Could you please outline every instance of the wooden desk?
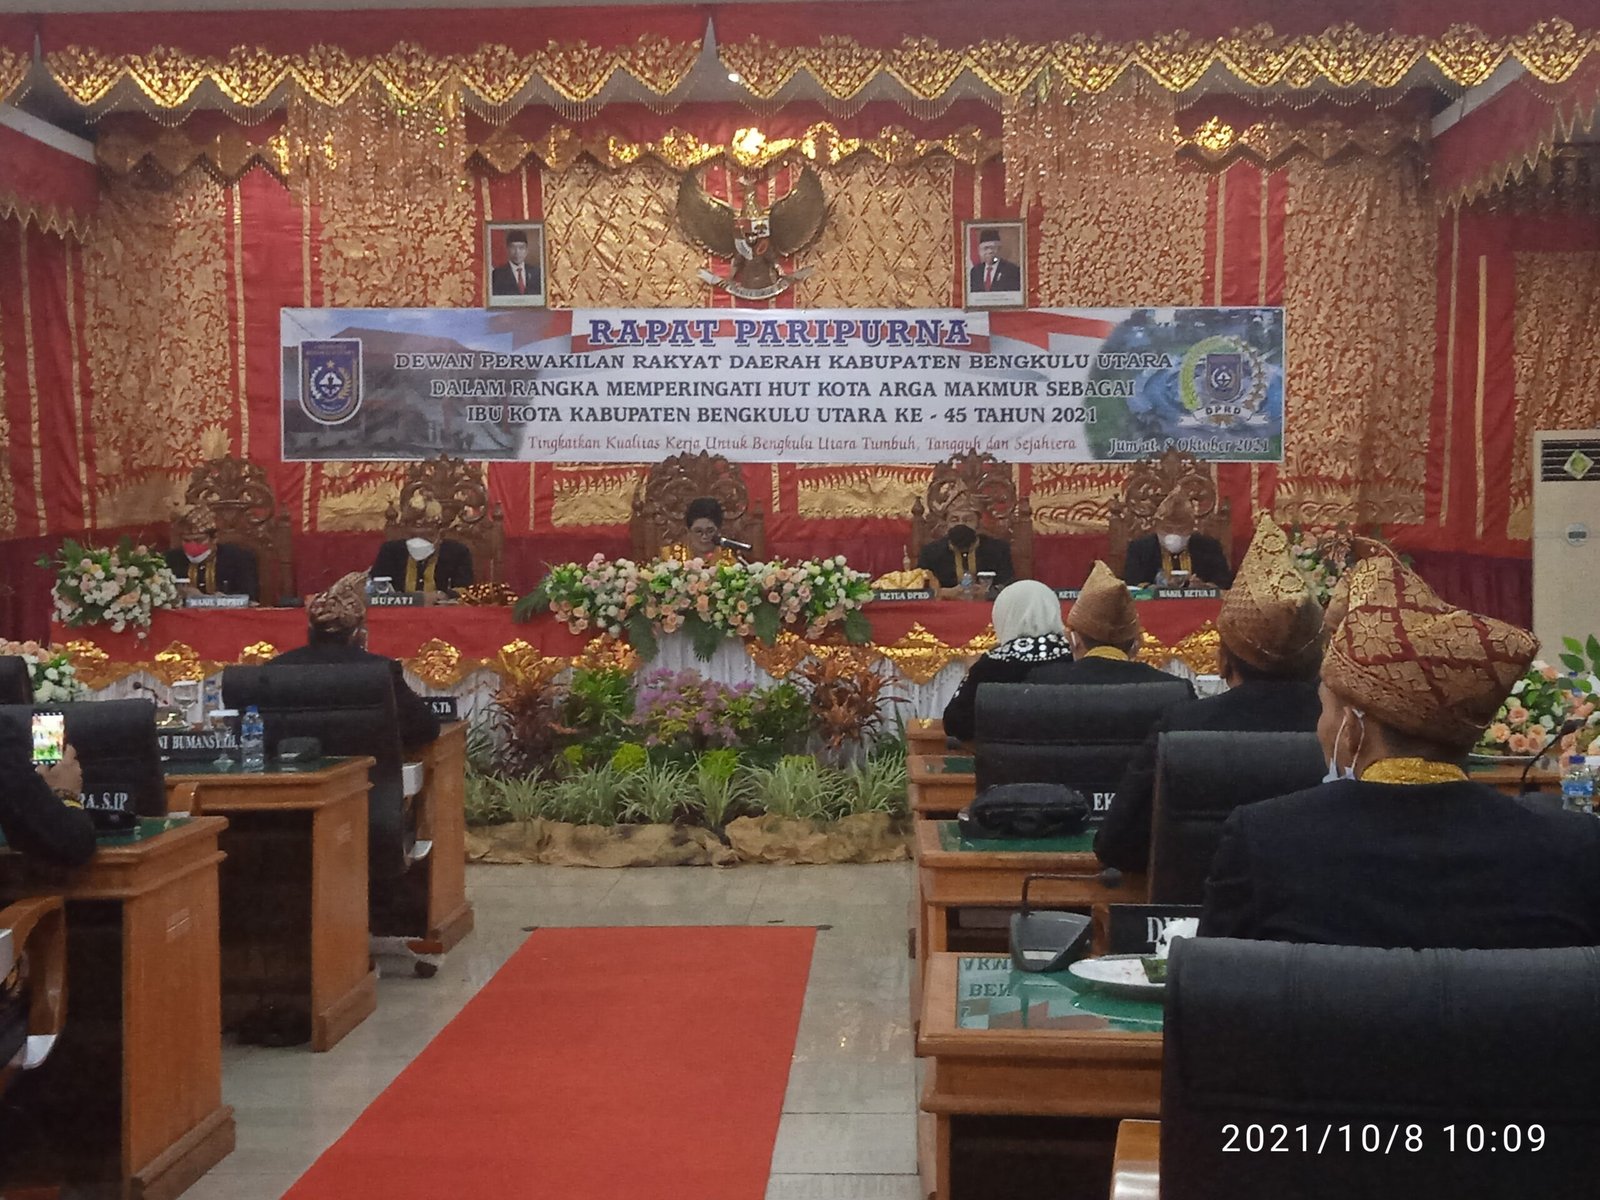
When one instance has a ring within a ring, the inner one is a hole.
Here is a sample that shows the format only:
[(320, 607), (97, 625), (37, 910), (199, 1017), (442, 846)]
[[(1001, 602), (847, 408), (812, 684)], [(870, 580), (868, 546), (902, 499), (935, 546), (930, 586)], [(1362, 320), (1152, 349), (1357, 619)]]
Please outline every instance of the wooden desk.
[[(1521, 793), (1522, 765), (1469, 767), (1469, 777), (1471, 781), (1487, 784), (1508, 795), (1515, 796)], [(1528, 773), (1527, 781), (1538, 793), (1560, 795), (1561, 775), (1559, 771), (1549, 771), (1536, 768)]]
[(204, 817), (180, 823), (145, 821), (141, 839), (103, 847), (86, 866), (70, 870), (42, 867), (10, 852), (0, 853), (0, 893), (9, 898), (59, 892), (67, 902), (69, 1021), (50, 1058), (13, 1087), (16, 1117), (8, 1117), (5, 1142), (17, 1154), (6, 1166), (6, 1182), (102, 1183), (114, 1180), (131, 1200), (169, 1200), (234, 1149), (234, 1112), (222, 1103), (218, 907), (218, 839), (227, 824), (222, 818)]
[(432, 841), (431, 853), (413, 864), (401, 882), (402, 902), (391, 909), (390, 924), (372, 930), (373, 934), (408, 937), (411, 949), (420, 954), (443, 954), (474, 929), (474, 913), (466, 895), (465, 802), (466, 722), (445, 724), (439, 737), (421, 752), (425, 781), (416, 801), (420, 815), (418, 838)]
[(906, 723), (907, 756), (928, 755), (941, 755), (948, 753), (946, 736), (941, 718), (913, 718)]
[(370, 963), (368, 932), (368, 803), (370, 758), (335, 759), (307, 768), (270, 764), (266, 772), (220, 771), (170, 763), (166, 779), (170, 796), (185, 785), (196, 789), (199, 811), (224, 815), (230, 820), (220, 844), (228, 856), (220, 875), (223, 1025), (231, 1030), (266, 1005), (308, 1025), (312, 1050), (327, 1051), (376, 1009), (376, 975)]
[(976, 796), (976, 783), (969, 755), (940, 754), (908, 755), (907, 766), (908, 788), (908, 805), (916, 819), (952, 819)]
[[(969, 1117), (1069, 1117), (1114, 1119), (1158, 1116), (1162, 1051), (1160, 1002), (1118, 1000), (1074, 989), (1069, 975), (1035, 976), (1013, 972), (1009, 959), (937, 954), (929, 959), (916, 1054), (928, 1061), (920, 1106), (926, 1117), (918, 1126), (924, 1193), (940, 1200), (965, 1200), (952, 1190), (952, 1179), (960, 1175), (961, 1121)], [(1108, 1172), (1113, 1130), (1106, 1129), (1105, 1166)], [(1086, 1182), (1104, 1192), (1106, 1175)]]

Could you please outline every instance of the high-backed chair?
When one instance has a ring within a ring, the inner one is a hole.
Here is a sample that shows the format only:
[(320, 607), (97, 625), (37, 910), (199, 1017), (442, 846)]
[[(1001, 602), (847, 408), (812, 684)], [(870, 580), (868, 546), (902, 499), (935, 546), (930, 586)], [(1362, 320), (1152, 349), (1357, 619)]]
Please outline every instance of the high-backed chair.
[(1221, 837), (1222, 824), (1236, 807), (1317, 786), (1327, 768), (1316, 734), (1305, 732), (1172, 731), (1160, 734), (1153, 801), (1149, 893), (1152, 904), (1201, 904), (1204, 899), (1204, 885)]
[(1013, 565), (1019, 579), (1032, 578), (1034, 565), (1032, 512), (1028, 497), (1019, 496), (1012, 464), (1000, 462), (994, 455), (974, 449), (959, 453), (936, 466), (925, 498), (918, 498), (912, 505), (910, 542), (906, 552), (910, 561), (915, 562), (923, 546), (946, 535), (950, 526), (949, 508), (957, 499), (976, 501), (980, 514), (978, 532), (1009, 541)]
[(63, 713), (66, 740), (76, 751), (82, 771), (84, 793), (129, 792), (129, 807), (141, 817), (161, 817), (168, 812), (164, 774), (155, 720), (155, 707), (149, 700), (112, 700), (53, 704), (3, 706), (0, 712), (27, 725), (34, 710)]
[(752, 545), (750, 556), (754, 562), (766, 557), (764, 515), (758, 501), (751, 498), (740, 468), (722, 456), (704, 452), (675, 454), (656, 463), (636, 485), (631, 505), (630, 538), (635, 561), (654, 561), (662, 547), (685, 540), (684, 513), (690, 501), (702, 497), (711, 497), (720, 503), (724, 512), (723, 535)]
[(403, 757), (398, 729), (392, 672), (384, 663), (349, 665), (270, 665), (226, 668), (223, 674), (223, 695), (226, 706), (242, 710), (253, 704), (262, 713), (267, 753), (274, 754), (283, 738), (312, 737), (320, 742), (324, 755), (341, 757), (370, 756), (376, 761), (370, 772), (371, 788), (368, 805), (369, 841), (369, 876), (373, 896), (380, 896), (384, 885), (402, 877), (407, 869), (408, 825), (402, 773)]
[(975, 771), (978, 791), (999, 784), (1022, 782), (1060, 783), (1080, 790), (1093, 804), (1096, 820), (1105, 812), (1128, 762), (1165, 709), (1193, 695), (1187, 683), (1174, 677), (1173, 681), (1116, 685), (982, 683), (977, 690), (975, 717)]
[[(1160, 1137), (1160, 1200), (1348, 1200), (1363, 1197), (1577, 1200), (1595, 1195), (1600, 1168), (1600, 1040), (1587, 1032), (1600, 1007), (1600, 948), (1521, 950), (1391, 950), (1199, 938), (1180, 941), (1172, 951), (1166, 990)], [(1267, 1152), (1283, 1127), (1285, 1152)]]
[(1166, 497), (1181, 486), (1192, 501), (1197, 520), (1197, 531), (1219, 541), (1230, 563), (1234, 562), (1230, 499), (1220, 499), (1212, 468), (1189, 453), (1169, 447), (1160, 457), (1135, 462), (1131, 467), (1123, 497), (1111, 499), (1109, 506), (1109, 563), (1119, 572), (1126, 560), (1128, 543), (1153, 531), (1156, 511)]
[(34, 699), (31, 673), (26, 659), (17, 655), (0, 656), (0, 704), (13, 705), (31, 705)]
[(465, 544), (472, 554), (474, 579), (479, 583), (504, 582), (504, 514), (501, 507), (491, 501), (483, 465), (445, 456), (408, 464), (399, 497), (387, 510), (384, 538), (392, 540), (424, 535), (432, 540), (449, 539)]
[[(241, 546), (256, 557), (260, 602), (270, 606), (296, 594), (292, 558), (292, 540), (288, 515), (280, 512), (269, 478), (261, 465), (230, 455), (205, 461), (194, 469), (185, 493), (185, 505), (205, 504), (216, 517), (218, 543)], [(172, 546), (180, 542), (175, 534)]]
[(36, 1067), (45, 1059), (64, 1026), (66, 1010), (66, 933), (63, 901), (60, 896), (39, 896), (19, 901), (0, 911), (0, 1092), (4, 1091), (14, 1071)]

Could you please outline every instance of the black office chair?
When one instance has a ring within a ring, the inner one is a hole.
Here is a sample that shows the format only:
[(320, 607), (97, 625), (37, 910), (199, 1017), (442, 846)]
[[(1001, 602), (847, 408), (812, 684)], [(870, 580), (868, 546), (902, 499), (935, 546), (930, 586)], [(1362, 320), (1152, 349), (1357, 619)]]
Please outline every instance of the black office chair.
[(16, 655), (0, 656), (0, 705), (32, 705), (34, 698), (31, 673), (26, 659)]
[(111, 700), (49, 704), (0, 706), (0, 714), (28, 725), (34, 711), (63, 713), (66, 738), (76, 752), (83, 774), (83, 792), (87, 795), (129, 794), (128, 807), (138, 817), (159, 817), (167, 815), (167, 796), (153, 704), (147, 700)]
[(1197, 938), (1173, 947), (1166, 991), (1160, 1138), (1161, 1200), (1350, 1200), (1354, 1197), (1403, 1197), (1407, 1200), (1592, 1200), (1600, 1186), (1600, 1040), (1589, 1032), (1600, 1017), (1600, 949), (1486, 950), (1391, 950)]
[(1062, 784), (1079, 790), (1093, 805), (1095, 820), (1104, 815), (1127, 764), (1161, 714), (1174, 703), (1193, 697), (1191, 685), (1174, 677), (1173, 681), (1116, 685), (1035, 684), (980, 684), (975, 709), (975, 768), (977, 791), (1005, 783), (1038, 782)]
[(368, 806), (370, 891), (376, 897), (385, 882), (401, 878), (407, 869), (409, 841), (415, 833), (408, 830), (402, 771), (404, 760), (399, 736), (392, 674), (386, 663), (324, 665), (270, 665), (226, 668), (223, 674), (223, 699), (227, 707), (243, 712), (250, 705), (258, 708), (263, 718), (267, 754), (274, 755), (281, 740), (293, 737), (317, 738), (325, 755), (338, 757), (371, 756), (374, 760)]
[(1326, 766), (1316, 734), (1307, 732), (1172, 731), (1159, 735), (1157, 767), (1153, 797), (1149, 897), (1153, 904), (1203, 904), (1205, 883), (1220, 840), (1222, 825), (1235, 807), (1313, 787), (1321, 782)]

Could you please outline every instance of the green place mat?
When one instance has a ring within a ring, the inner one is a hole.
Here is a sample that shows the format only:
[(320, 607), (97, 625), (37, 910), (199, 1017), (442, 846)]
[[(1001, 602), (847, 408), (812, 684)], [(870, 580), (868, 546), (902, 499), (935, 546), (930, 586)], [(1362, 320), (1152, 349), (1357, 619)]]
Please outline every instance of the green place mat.
[(954, 852), (965, 851), (1028, 853), (1087, 853), (1092, 851), (1094, 836), (1093, 830), (1066, 837), (1031, 839), (972, 839), (961, 837), (957, 821), (941, 821), (937, 823), (941, 850)]
[(1008, 957), (962, 957), (957, 964), (956, 1024), (961, 1029), (1071, 1029), (1143, 1032), (1161, 1032), (1163, 1021), (1163, 1002), (1159, 999), (1135, 1000), (1112, 997), (1083, 984), (1066, 971), (1047, 974), (1034, 974), (1016, 971)]
[(975, 770), (975, 760), (973, 756), (945, 756), (943, 760), (942, 773), (954, 775), (972, 775)]

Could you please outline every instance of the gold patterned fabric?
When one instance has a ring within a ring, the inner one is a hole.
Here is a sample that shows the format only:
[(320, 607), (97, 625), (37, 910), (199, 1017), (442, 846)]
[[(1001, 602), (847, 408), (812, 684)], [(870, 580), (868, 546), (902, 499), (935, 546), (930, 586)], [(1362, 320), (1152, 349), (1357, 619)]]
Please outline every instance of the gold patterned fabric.
[(1231, 653), (1249, 665), (1265, 671), (1286, 672), (1308, 664), (1320, 650), (1324, 613), (1307, 581), (1296, 568), (1287, 533), (1263, 513), (1258, 519), (1255, 534), (1219, 612), (1217, 625), (1222, 641)]
[(313, 597), (307, 604), (308, 621), (313, 627), (326, 633), (347, 633), (357, 629), (365, 618), (367, 605), (366, 596), (368, 575), (365, 571), (348, 573), (323, 592)]
[(695, 551), (685, 542), (682, 541), (661, 546), (657, 554), (657, 561), (675, 561), (685, 563), (699, 557), (707, 566), (735, 565), (739, 561), (736, 553), (729, 548), (719, 547), (708, 556), (703, 555)]
[(217, 520), (212, 510), (204, 504), (195, 504), (187, 508), (178, 518), (175, 523), (175, 531), (180, 537), (193, 538), (203, 538), (215, 532), (217, 528)]
[(1458, 765), (1412, 757), (1398, 757), (1379, 760), (1368, 767), (1360, 774), (1361, 781), (1405, 785), (1424, 785), (1442, 783), (1460, 782), (1467, 779), (1467, 773)]
[[(1324, 613), (1323, 624), (1323, 636), (1325, 641), (1330, 639), (1348, 613), (1352, 572), (1347, 570), (1339, 578), (1330, 594)], [(1350, 540), (1350, 560), (1352, 564), (1379, 555), (1394, 557), (1394, 552), (1385, 544), (1374, 539), (1352, 536)]]
[(1349, 612), (1333, 636), (1323, 663), (1322, 680), (1330, 690), (1378, 721), (1401, 732), (1435, 744), (1464, 749), (1473, 745), (1535, 656), (1539, 643), (1531, 633), (1510, 624), (1451, 607), (1394, 559), (1382, 555), (1361, 562), (1350, 571)]
[(1102, 561), (1097, 559), (1077, 599), (1073, 602), (1066, 619), (1067, 628), (1089, 639), (1114, 646), (1124, 646), (1139, 639), (1141, 630), (1136, 605), (1124, 582)]
[(1214, 116), (1178, 135), (1177, 148), (1214, 167), (1244, 156), (1269, 166), (1277, 165), (1295, 155), (1303, 155), (1323, 163), (1353, 153), (1382, 157), (1404, 151), (1417, 151), (1427, 147), (1432, 137), (1428, 116), (1380, 111), (1353, 123), (1330, 115), (1297, 122), (1272, 114), (1240, 126)]

